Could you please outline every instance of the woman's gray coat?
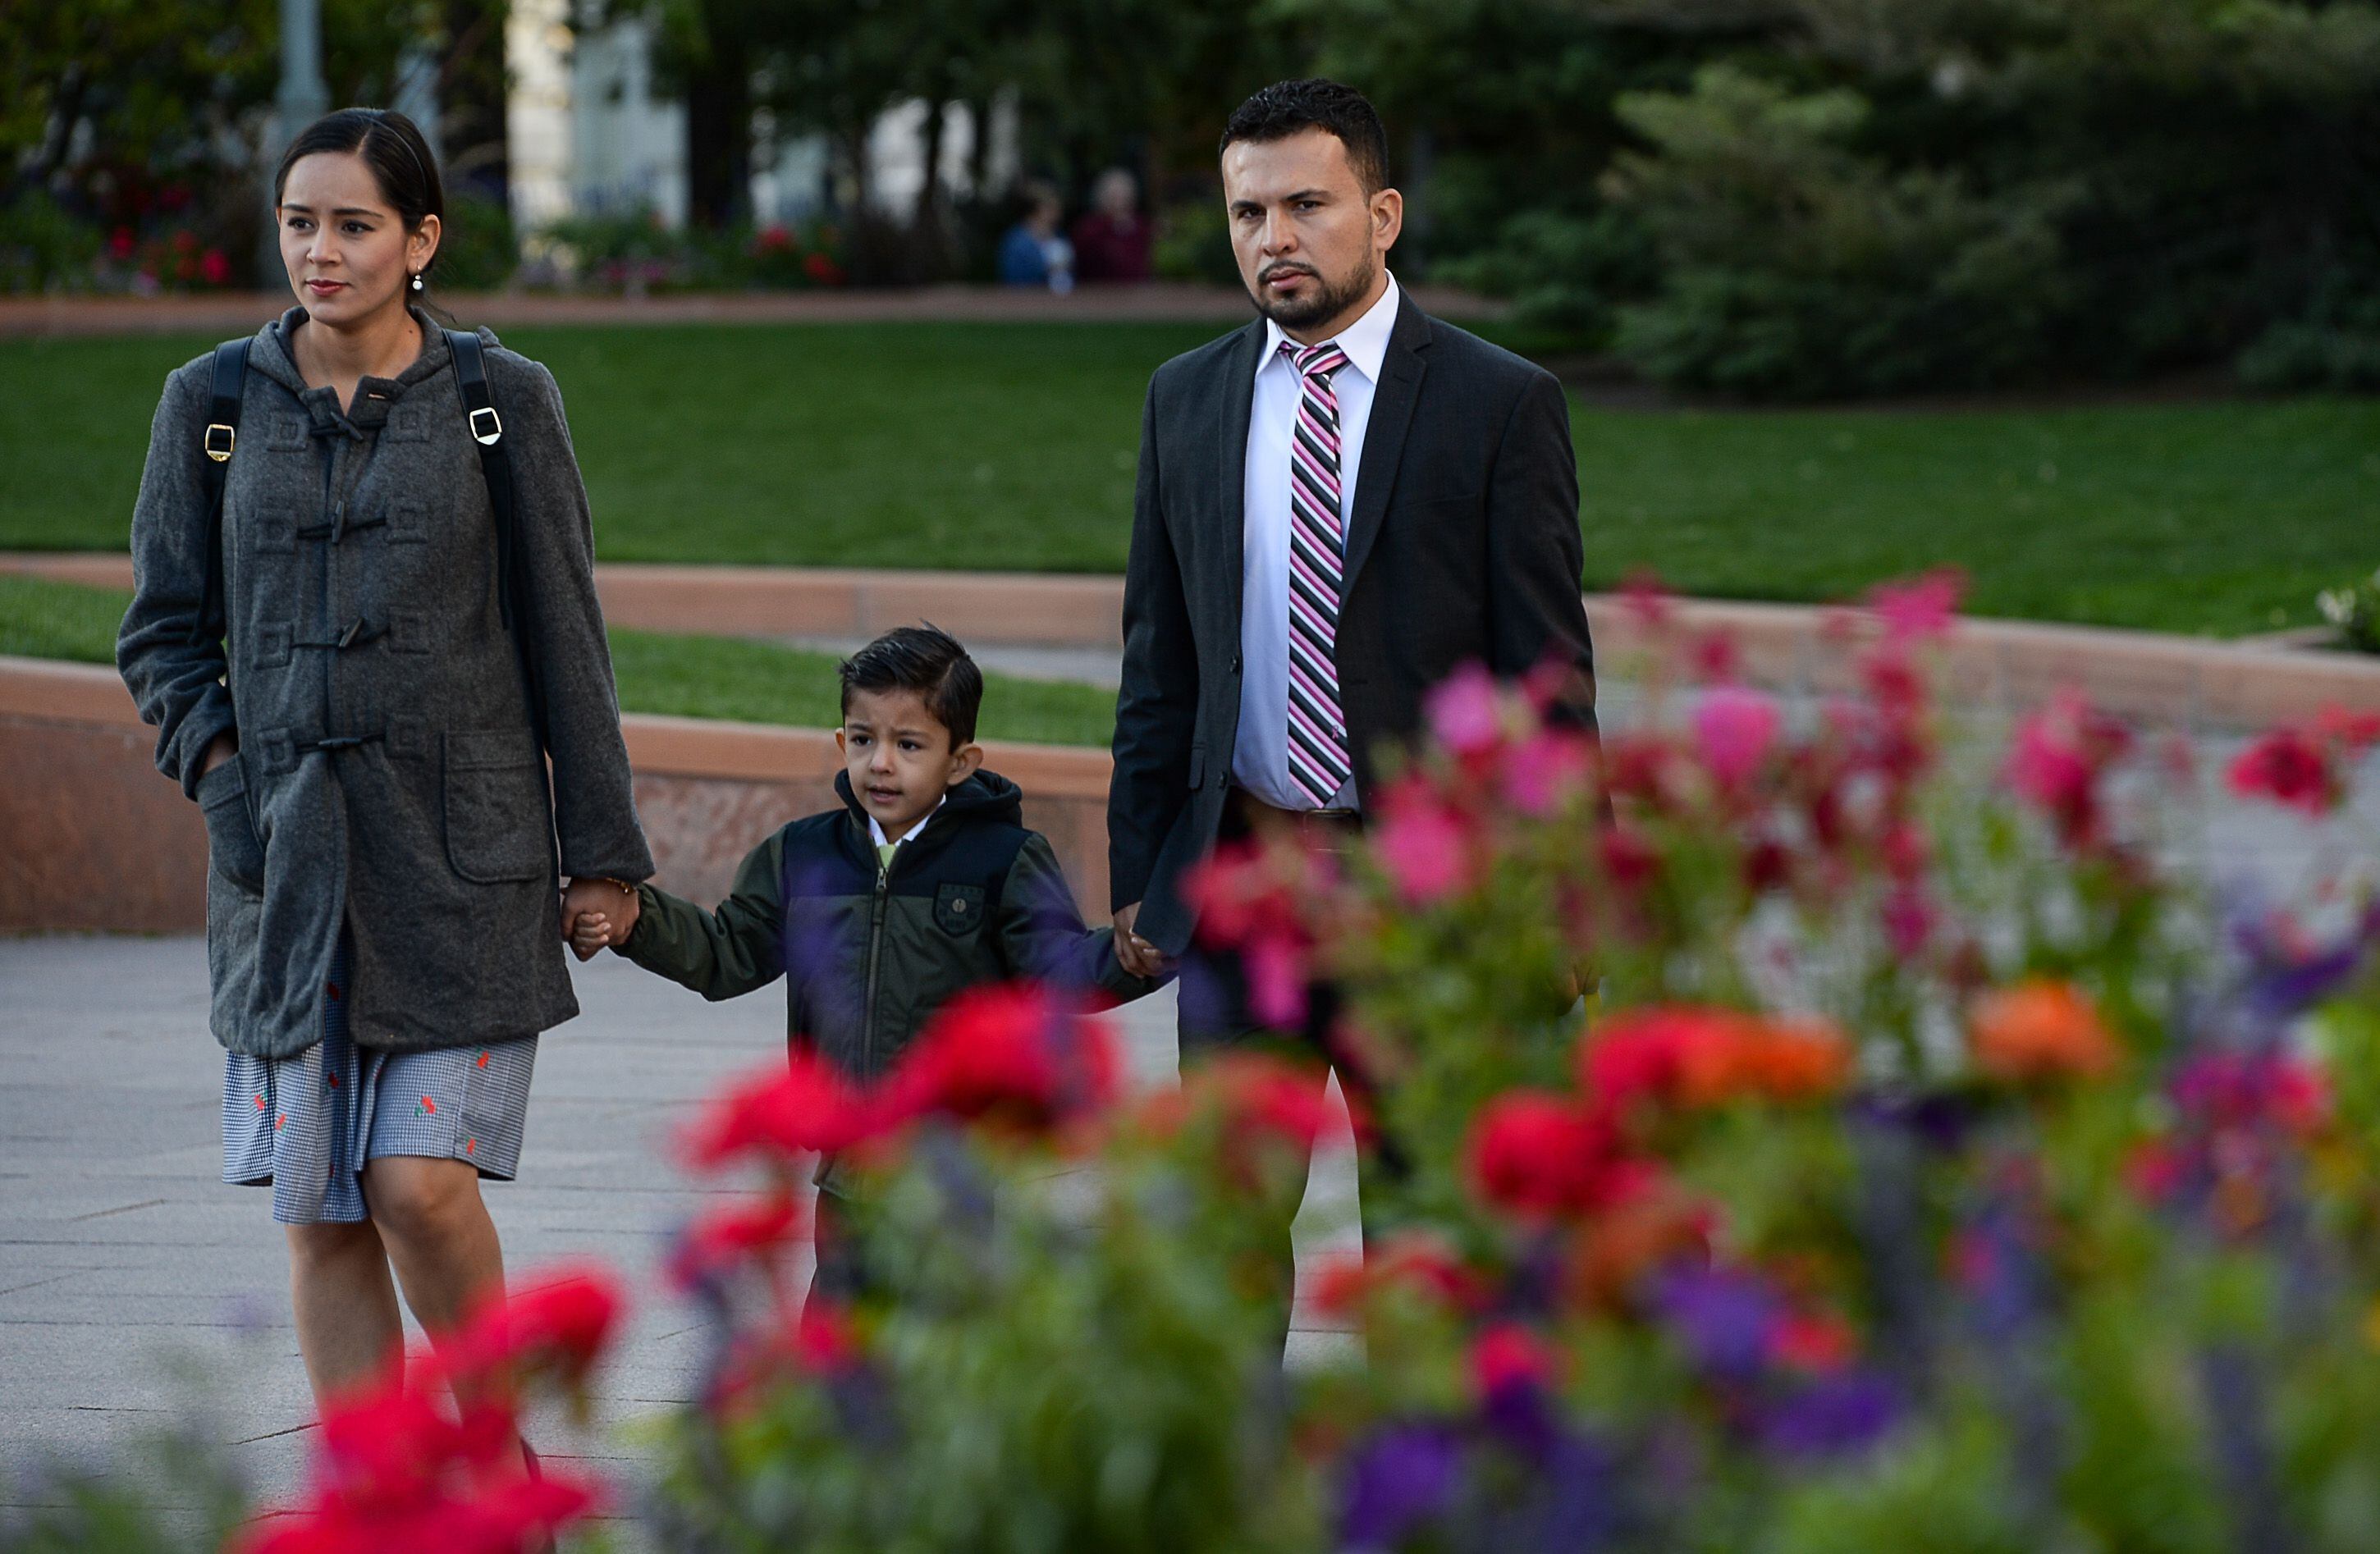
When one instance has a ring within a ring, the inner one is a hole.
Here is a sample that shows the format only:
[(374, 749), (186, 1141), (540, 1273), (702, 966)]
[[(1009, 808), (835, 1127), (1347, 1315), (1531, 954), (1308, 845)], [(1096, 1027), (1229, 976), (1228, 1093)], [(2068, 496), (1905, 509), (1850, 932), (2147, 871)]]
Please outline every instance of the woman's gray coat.
[[(190, 640), (204, 586), (206, 514), (201, 439), (211, 398), (212, 354), (170, 374), (155, 421), (131, 532), (137, 590), (118, 639), (118, 664), (144, 718), (160, 728), (156, 763), (201, 805), (210, 836), (209, 941), (214, 1035), (229, 1050), (274, 1058), (299, 1052), (320, 1038), (324, 987), (343, 917), (355, 930), (351, 1026), (358, 1046), (393, 1051), (474, 1044), (542, 1031), (577, 1014), (558, 934), (557, 861), (561, 873), (642, 880), (653, 868), (637, 817), (592, 571), (590, 519), (557, 386), (546, 369), (480, 334), (515, 474), (516, 521), (528, 606), (521, 622), (543, 678), (554, 797), (551, 820), (522, 672), (501, 619), (493, 515), (444, 336), (425, 318), (421, 356), (395, 380), (364, 378), (346, 415), (330, 389), (305, 385), (287, 345), (305, 310), (295, 308), (254, 336), (225, 498), (223, 559), (227, 639)], [(237, 728), (239, 756), (200, 779), (201, 755), (217, 734)]]

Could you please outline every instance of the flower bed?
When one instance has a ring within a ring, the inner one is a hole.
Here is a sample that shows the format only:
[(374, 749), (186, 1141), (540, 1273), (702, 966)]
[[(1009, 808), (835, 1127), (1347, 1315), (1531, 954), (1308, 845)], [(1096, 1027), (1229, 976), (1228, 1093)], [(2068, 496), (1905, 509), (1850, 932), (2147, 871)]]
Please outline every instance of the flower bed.
[[(2380, 1353), (2375, 1353), (2373, 1141), (2380, 1136), (2379, 907), (2348, 847), (2296, 902), (2225, 899), (2177, 868), (2167, 795), (2184, 756), (2069, 696), (1995, 741), (1949, 717), (1928, 687), (1950, 589), (1933, 581), (1882, 592), (1838, 637), (1860, 691), (1803, 714), (1734, 684), (1735, 649), (1638, 597), (1653, 715), (1601, 749), (1539, 717), (1552, 686), (1459, 676), (1433, 698), (1429, 749), (1378, 794), (1366, 844), (1341, 863), (1281, 841), (1225, 853), (1198, 877), (1208, 932), (1246, 951), (1258, 1003), (1287, 1023), (1322, 975), (1347, 989), (1342, 1037), (1381, 1098), (1361, 1130), (1401, 1154), (1368, 1257), (1327, 1270), (1319, 1298), (1361, 1332), (1363, 1356), (1282, 1374), (1265, 1228), (1293, 1208), (1322, 1116), (1315, 1076), (1257, 1053), (1207, 1064), (1177, 1092), (1123, 1097), (1102, 1030), (1065, 989), (990, 989), (953, 1004), (886, 1076), (861, 1086), (808, 1061), (759, 1073), (718, 1099), (686, 1135), (690, 1159), (751, 1187), (682, 1233), (670, 1270), (717, 1336), (701, 1399), (668, 1419), (654, 1529), (667, 1546), (702, 1548), (1714, 1549), (1769, 1551), (2366, 1549), (2380, 1514)], [(2333, 714), (2256, 740), (2225, 773), (2235, 792), (2324, 820), (2380, 723)], [(857, 1190), (832, 1228), (870, 1273), (858, 1296), (801, 1298), (801, 1182), (818, 1148)], [(333, 1453), (325, 1495), (359, 1470)]]

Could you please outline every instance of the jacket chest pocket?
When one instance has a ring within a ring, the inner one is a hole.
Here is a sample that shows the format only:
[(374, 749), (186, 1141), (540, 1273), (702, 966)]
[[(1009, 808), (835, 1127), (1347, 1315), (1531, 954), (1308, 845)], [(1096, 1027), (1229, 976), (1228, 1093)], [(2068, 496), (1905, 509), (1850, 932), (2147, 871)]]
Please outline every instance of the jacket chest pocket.
[(984, 915), (985, 890), (979, 886), (950, 883), (938, 886), (934, 910), (936, 923), (946, 932), (954, 935), (971, 934), (977, 929)]
[(539, 879), (551, 865), (551, 823), (547, 817), (540, 758), (534, 742), (524, 731), (449, 732), (446, 735), (443, 804), (448, 859), (457, 876), (479, 884)]

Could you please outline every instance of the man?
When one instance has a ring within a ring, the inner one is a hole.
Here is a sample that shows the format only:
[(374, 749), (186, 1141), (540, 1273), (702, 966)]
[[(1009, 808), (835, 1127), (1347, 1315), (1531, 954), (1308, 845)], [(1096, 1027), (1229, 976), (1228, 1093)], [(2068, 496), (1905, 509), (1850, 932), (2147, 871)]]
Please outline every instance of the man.
[[(1385, 261), (1401, 231), (1402, 197), (1387, 181), (1385, 133), (1370, 103), (1347, 86), (1312, 79), (1267, 87), (1235, 110), (1222, 134), (1221, 168), (1233, 249), (1260, 319), (1158, 369), (1147, 396), (1123, 614), (1125, 643), (1109, 817), (1117, 952), (1127, 971), (1145, 976), (1184, 955), (1181, 1038), (1184, 1063), (1257, 1034), (1236, 964), (1194, 950), (1194, 916), (1180, 895), (1183, 872), (1223, 839), (1284, 826), (1328, 846), (1361, 825), (1376, 746), (1416, 732), (1427, 691), (1466, 662), (1513, 677), (1551, 658), (1578, 669), (1561, 714), (1592, 730), (1594, 710), (1574, 456), (1561, 387), (1542, 369), (1423, 313), (1399, 288)], [(1334, 999), (1323, 989), (1296, 1040), (1325, 1060)], [(1342, 1066), (1342, 1085), (1360, 1097), (1363, 1079)]]

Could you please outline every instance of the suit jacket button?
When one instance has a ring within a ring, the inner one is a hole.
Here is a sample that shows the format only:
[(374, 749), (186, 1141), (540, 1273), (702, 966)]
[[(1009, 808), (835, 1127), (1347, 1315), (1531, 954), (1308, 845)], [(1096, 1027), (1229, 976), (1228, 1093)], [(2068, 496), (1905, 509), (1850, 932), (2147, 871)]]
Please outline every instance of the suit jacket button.
[(1232, 659), (1230, 668), (1232, 673), (1236, 674), (1242, 672), (1242, 656), (1236, 652)]

